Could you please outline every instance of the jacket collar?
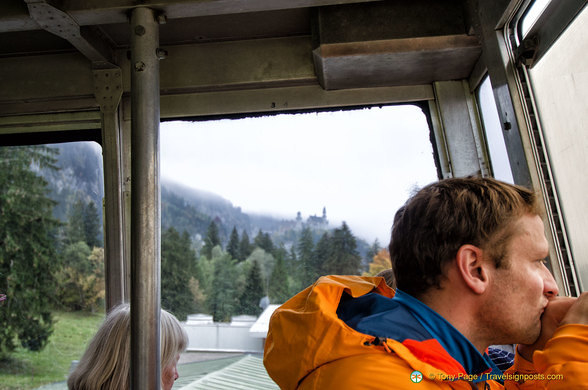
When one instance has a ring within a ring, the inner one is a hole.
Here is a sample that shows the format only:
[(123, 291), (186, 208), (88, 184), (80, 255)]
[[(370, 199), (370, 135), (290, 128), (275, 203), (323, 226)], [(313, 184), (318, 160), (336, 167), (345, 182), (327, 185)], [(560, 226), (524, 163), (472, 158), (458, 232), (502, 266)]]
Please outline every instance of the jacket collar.
[(346, 293), (342, 295), (337, 310), (338, 317), (356, 331), (374, 336), (395, 340), (413, 348), (429, 350), (428, 342), (435, 339), (450, 357), (458, 363), (467, 374), (476, 376), (476, 382), (488, 379), (484, 374), (501, 375), (500, 371), (486, 354), (480, 354), (467, 338), (444, 318), (422, 302), (401, 290), (396, 290), (395, 298), (388, 298), (376, 293), (370, 293), (354, 298)]
[(502, 373), (491, 360), (486, 353), (482, 355), (465, 336), (443, 317), (419, 300), (404, 292), (397, 289), (395, 297), (393, 299), (410, 312), (429, 334), (439, 342), (453, 358), (460, 362), (465, 369), (467, 373), (479, 375), (483, 373), (488, 374), (499, 375)]

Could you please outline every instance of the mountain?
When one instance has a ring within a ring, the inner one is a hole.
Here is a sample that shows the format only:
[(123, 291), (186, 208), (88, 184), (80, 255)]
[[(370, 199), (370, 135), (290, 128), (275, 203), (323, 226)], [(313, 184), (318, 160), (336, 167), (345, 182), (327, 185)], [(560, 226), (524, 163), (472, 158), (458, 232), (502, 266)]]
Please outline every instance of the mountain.
[(297, 237), (297, 234), (285, 234), (286, 231), (301, 230), (302, 225), (294, 220), (280, 219), (266, 215), (244, 213), (240, 207), (233, 206), (231, 202), (216, 194), (209, 192), (192, 188), (185, 185), (162, 179), (161, 183), (162, 221), (162, 229), (166, 229), (172, 226), (179, 231), (187, 231), (194, 242), (204, 237), (210, 223), (214, 220), (219, 228), (219, 237), (224, 245), (228, 242), (231, 231), (235, 226), (240, 236), (245, 230), (252, 241), (260, 230), (265, 233), (269, 233), (275, 244), (284, 243), (288, 248)]
[[(304, 221), (299, 216), (291, 219), (276, 218), (268, 215), (250, 214), (244, 213), (240, 208), (217, 194), (197, 189), (162, 178), (161, 183), (161, 205), (162, 231), (172, 226), (179, 232), (187, 231), (197, 247), (201, 246), (197, 243), (205, 236), (209, 225), (214, 219), (219, 229), (219, 236), (224, 246), (227, 242), (234, 226), (240, 235), (246, 230), (251, 240), (261, 231), (270, 235), (275, 245), (283, 244), (287, 248), (296, 243), (303, 227), (307, 226), (311, 228), (315, 242), (327, 231), (334, 227), (329, 226), (325, 210), (322, 217), (313, 216)], [(51, 198), (59, 202), (54, 211), (55, 217), (65, 223), (71, 205), (79, 199), (87, 203), (94, 202), (98, 210), (101, 210), (104, 193), (102, 156), (100, 146), (92, 142), (79, 142), (66, 144), (46, 145), (58, 150), (57, 165), (60, 169), (56, 172), (47, 171), (42, 173), (49, 184)], [(357, 250), (363, 257), (369, 247), (368, 243), (357, 238)], [(102, 212), (98, 213), (102, 224)], [(297, 205), (293, 205), (294, 211)]]
[[(57, 171), (45, 170), (40, 174), (49, 182), (50, 197), (58, 202), (54, 210), (54, 217), (63, 222), (67, 220), (69, 209), (78, 199), (86, 203), (93, 202), (98, 210), (102, 210), (102, 200), (104, 196), (104, 181), (102, 157), (100, 146), (92, 141), (49, 145), (45, 145), (58, 151), (56, 165), (59, 169)], [(99, 212), (100, 225), (102, 223), (102, 212)]]
[[(162, 229), (166, 229), (172, 226), (180, 232), (186, 230), (198, 248), (198, 242), (205, 236), (210, 222), (215, 221), (219, 229), (219, 237), (223, 245), (227, 244), (231, 230), (235, 226), (240, 236), (245, 230), (251, 240), (261, 231), (270, 234), (273, 243), (278, 247), (281, 243), (287, 249), (296, 244), (303, 228), (309, 226), (315, 245), (325, 232), (333, 230), (333, 226), (329, 225), (325, 210), (322, 217), (312, 216), (303, 221), (299, 214), (294, 219), (281, 219), (266, 215), (244, 213), (241, 209), (219, 195), (162, 179), (161, 183), (162, 193)], [(356, 236), (357, 250), (361, 257), (365, 258), (366, 254), (370, 249), (370, 244)], [(367, 267), (368, 262), (364, 260), (363, 266)]]
[(213, 193), (195, 189), (181, 184), (162, 179), (161, 183), (162, 231), (172, 226), (180, 232), (187, 231), (194, 241), (205, 236), (208, 227), (213, 220), (217, 223), (219, 230), (219, 236), (222, 242), (227, 242), (233, 226), (237, 227), (240, 234), (244, 229), (250, 234), (251, 226), (249, 216), (243, 213), (239, 207), (235, 207), (227, 200)]

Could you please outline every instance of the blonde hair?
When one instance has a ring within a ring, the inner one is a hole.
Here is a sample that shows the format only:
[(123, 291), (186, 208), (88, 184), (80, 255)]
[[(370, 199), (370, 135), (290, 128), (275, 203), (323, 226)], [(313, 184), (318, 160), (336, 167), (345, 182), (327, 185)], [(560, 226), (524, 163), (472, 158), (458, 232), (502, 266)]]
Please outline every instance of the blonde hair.
[[(130, 376), (130, 308), (128, 304), (122, 304), (112, 309), (91, 341), (76, 368), (70, 375), (67, 382), (69, 390), (129, 390)], [(186, 350), (188, 339), (187, 334), (177, 319), (165, 310), (161, 310), (160, 322), (161, 326), (160, 338), (161, 346), (161, 371), (175, 361), (176, 355)]]

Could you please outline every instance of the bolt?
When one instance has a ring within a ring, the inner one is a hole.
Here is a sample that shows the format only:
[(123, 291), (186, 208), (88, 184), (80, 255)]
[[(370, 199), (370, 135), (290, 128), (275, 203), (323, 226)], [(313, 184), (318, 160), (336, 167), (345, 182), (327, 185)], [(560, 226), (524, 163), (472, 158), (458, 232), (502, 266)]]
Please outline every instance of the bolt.
[(142, 25), (137, 25), (134, 30), (136, 35), (137, 35), (141, 36), (145, 34), (146, 30), (145, 29)]
[(161, 25), (167, 23), (167, 16), (164, 14), (158, 14), (156, 18), (158, 23)]
[(139, 61), (134, 64), (135, 71), (139, 71), (138, 72), (145, 70), (146, 64), (141, 61)]
[(167, 50), (159, 48), (157, 48), (156, 51), (156, 55), (159, 60), (163, 60), (163, 59), (167, 58), (168, 54)]

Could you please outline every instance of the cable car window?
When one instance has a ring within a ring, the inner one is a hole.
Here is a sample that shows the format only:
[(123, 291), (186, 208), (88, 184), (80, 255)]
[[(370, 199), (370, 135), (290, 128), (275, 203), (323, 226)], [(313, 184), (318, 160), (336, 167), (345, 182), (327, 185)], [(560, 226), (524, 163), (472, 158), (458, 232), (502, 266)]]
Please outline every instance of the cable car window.
[(483, 123), (493, 175), (496, 178), (510, 183), (514, 183), (513, 177), (506, 148), (499, 117), (490, 82), (490, 79), (486, 76), (477, 91), (477, 96), (481, 117)]
[(584, 200), (588, 186), (588, 176), (582, 174), (588, 143), (587, 123), (588, 111), (588, 72), (585, 65), (588, 61), (588, 9), (584, 8), (538, 61), (526, 72), (539, 122), (541, 132), (549, 159), (549, 164), (559, 199), (571, 250), (580, 279), (580, 285), (585, 290), (588, 285), (588, 242), (586, 230), (588, 223), (588, 203)]
[(0, 288), (0, 326), (3, 335), (0, 344), (0, 387), (14, 389), (31, 389), (57, 382), (64, 388), (68, 372), (79, 358), (104, 317), (104, 299), (105, 295), (102, 202), (104, 196), (102, 154), (100, 146), (94, 142), (74, 142), (48, 145), (0, 146)]
[(535, 0), (527, 10), (519, 23), (520, 23), (520, 28), (521, 40), (524, 39), (529, 31), (551, 0)]
[[(394, 213), (413, 190), (437, 179), (429, 126), (423, 110), (414, 104), (346, 110), (191, 122), (183, 121), (161, 123), (162, 233), (162, 306), (183, 317), (199, 313), (210, 317), (210, 322), (230, 322), (240, 315), (258, 315), (267, 304), (279, 304), (303, 289), (323, 274), (344, 272), (354, 274), (373, 271), (374, 256), (387, 246)], [(172, 255), (172, 240), (192, 249), (191, 256), (196, 263), (193, 275), (186, 275), (185, 283), (192, 287), (191, 291), (167, 279), (180, 276), (168, 274), (165, 267), (175, 267), (174, 263), (185, 258)], [(336, 237), (351, 241), (350, 263), (328, 264), (327, 255), (321, 256), (321, 265), (308, 257), (312, 251), (327, 251)], [(212, 337), (190, 340), (192, 350), (218, 348)], [(180, 295), (189, 295), (188, 304), (179, 311), (174, 305)]]

